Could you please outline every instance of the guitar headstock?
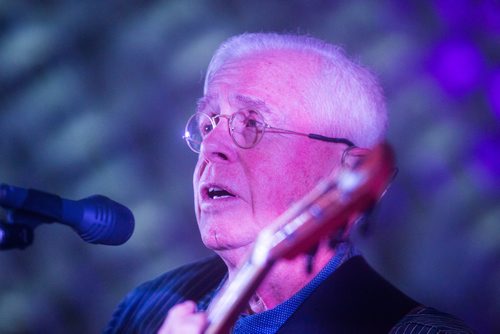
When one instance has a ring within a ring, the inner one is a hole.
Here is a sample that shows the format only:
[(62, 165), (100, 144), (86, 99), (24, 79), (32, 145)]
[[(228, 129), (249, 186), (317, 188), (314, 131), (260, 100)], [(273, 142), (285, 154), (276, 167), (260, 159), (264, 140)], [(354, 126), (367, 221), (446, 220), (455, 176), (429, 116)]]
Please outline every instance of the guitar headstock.
[(282, 258), (292, 258), (311, 249), (320, 241), (345, 228), (348, 224), (365, 212), (372, 208), (385, 192), (395, 172), (393, 151), (387, 143), (381, 143), (351, 166), (331, 175), (323, 180), (306, 196), (261, 232), (256, 242), (251, 261), (275, 261)]

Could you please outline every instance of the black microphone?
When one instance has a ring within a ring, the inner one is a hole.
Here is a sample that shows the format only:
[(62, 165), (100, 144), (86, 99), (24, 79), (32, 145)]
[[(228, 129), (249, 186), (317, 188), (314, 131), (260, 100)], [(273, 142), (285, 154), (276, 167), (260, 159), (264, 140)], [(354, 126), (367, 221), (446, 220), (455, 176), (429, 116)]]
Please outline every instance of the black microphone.
[(9, 223), (35, 227), (42, 223), (49, 223), (58, 222), (72, 227), (84, 241), (94, 244), (119, 245), (127, 241), (132, 235), (134, 228), (134, 217), (130, 209), (102, 195), (95, 195), (77, 201), (65, 199), (55, 195), (32, 189), (26, 189), (5, 184), (0, 184), (0, 206), (11, 211), (8, 217)]

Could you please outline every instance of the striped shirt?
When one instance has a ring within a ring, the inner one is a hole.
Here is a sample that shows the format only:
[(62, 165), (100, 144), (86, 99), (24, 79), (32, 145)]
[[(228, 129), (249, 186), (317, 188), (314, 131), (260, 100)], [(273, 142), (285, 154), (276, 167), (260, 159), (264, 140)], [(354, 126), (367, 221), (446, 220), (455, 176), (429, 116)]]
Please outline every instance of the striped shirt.
[(407, 315), (397, 324), (393, 328), (390, 332), (390, 334), (470, 334), (475, 333), (465, 323), (449, 314), (441, 312), (433, 308), (427, 307), (418, 307)]
[[(464, 323), (452, 316), (433, 309), (420, 306), (414, 308), (417, 304), (386, 282), (370, 269), (360, 257), (356, 256), (337, 269), (340, 264), (350, 257), (349, 253), (339, 252), (312, 281), (290, 299), (270, 310), (258, 314), (239, 317), (233, 329), (233, 333), (309, 333), (333, 333), (335, 328), (340, 333), (382, 333), (401, 334), (444, 334), (473, 333)], [(198, 310), (205, 310), (216, 293), (227, 277), (227, 270), (222, 260), (217, 257), (212, 257), (196, 263), (178, 268), (140, 286), (127, 295), (114, 313), (105, 333), (156, 333), (161, 326), (170, 308), (186, 300), (194, 300), (197, 304)], [(379, 290), (370, 297), (365, 291), (355, 294), (361, 290), (358, 285), (369, 286), (370, 290)], [(325, 284), (332, 285), (334, 290), (329, 289)], [(358, 276), (362, 277), (356, 282)], [(384, 326), (379, 325), (385, 321)]]

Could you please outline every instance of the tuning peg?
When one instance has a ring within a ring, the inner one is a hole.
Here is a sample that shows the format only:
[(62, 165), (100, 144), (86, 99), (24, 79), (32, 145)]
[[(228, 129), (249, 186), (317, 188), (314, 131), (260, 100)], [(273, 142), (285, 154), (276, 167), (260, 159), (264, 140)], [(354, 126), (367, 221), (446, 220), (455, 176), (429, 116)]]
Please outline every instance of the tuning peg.
[(311, 248), (306, 254), (306, 272), (309, 274), (311, 274), (313, 270), (314, 260), (314, 258), (318, 250), (318, 244), (317, 244)]

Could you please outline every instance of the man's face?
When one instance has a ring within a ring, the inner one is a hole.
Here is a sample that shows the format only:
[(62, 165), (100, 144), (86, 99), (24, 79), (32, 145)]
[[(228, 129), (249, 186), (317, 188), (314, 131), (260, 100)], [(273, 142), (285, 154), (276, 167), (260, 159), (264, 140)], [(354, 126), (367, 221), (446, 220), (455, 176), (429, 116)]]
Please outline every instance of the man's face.
[[(243, 252), (252, 244), (260, 230), (271, 222), (311, 190), (317, 182), (339, 165), (341, 153), (346, 146), (313, 140), (303, 136), (278, 133), (266, 132), (260, 142), (253, 148), (243, 149), (235, 145), (230, 136), (227, 119), (221, 118), (218, 124), (203, 142), (193, 178), (196, 216), (203, 241), (207, 247), (220, 252), (235, 250)], [(230, 62), (220, 69), (208, 85), (204, 96), (199, 103), (199, 110), (212, 116), (217, 114), (230, 115), (242, 109), (257, 109), (270, 126), (308, 133), (312, 132), (313, 112), (307, 104), (307, 92), (311, 90), (310, 81), (316, 72), (316, 62), (312, 56), (296, 52), (272, 51)]]

